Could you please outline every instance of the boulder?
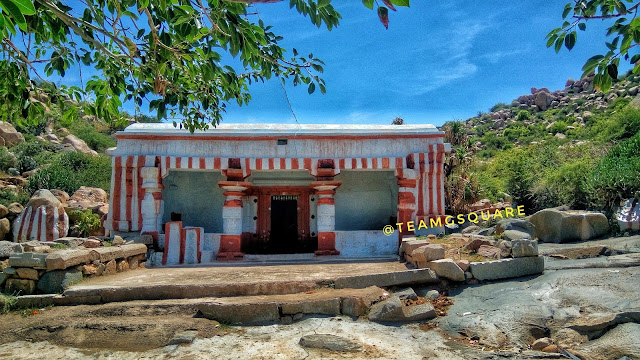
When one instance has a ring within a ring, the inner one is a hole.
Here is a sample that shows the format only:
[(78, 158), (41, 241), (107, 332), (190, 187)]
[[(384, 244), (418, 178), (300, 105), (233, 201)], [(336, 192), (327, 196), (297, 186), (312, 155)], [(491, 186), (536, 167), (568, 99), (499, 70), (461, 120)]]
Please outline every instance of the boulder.
[(402, 302), (399, 297), (393, 296), (388, 299), (379, 302), (371, 306), (368, 317), (372, 321), (380, 322), (403, 321), (405, 317), (404, 315)]
[(84, 247), (87, 248), (96, 248), (100, 247), (102, 243), (100, 240), (94, 239), (87, 239), (83, 244)]
[(477, 262), (471, 263), (470, 267), (473, 277), (479, 280), (492, 280), (512, 278), (529, 275), (538, 274), (542, 273), (544, 270), (544, 257), (522, 257), (520, 258), (515, 258), (503, 259), (495, 261)]
[(24, 136), (13, 127), (10, 123), (4, 122), (0, 122), (0, 146), (11, 147), (25, 141)]
[(62, 203), (64, 203), (69, 200), (70, 197), (69, 194), (62, 190), (54, 189), (49, 191)]
[(549, 93), (542, 91), (541, 91), (536, 94), (535, 99), (535, 104), (540, 110), (545, 111), (547, 110), (552, 101), (552, 97)]
[(0, 241), (0, 259), (3, 259), (8, 258), (14, 253), (22, 253), (23, 249), (21, 244), (7, 241)]
[(417, 300), (417, 295), (413, 289), (409, 287), (398, 291), (394, 291), (394, 295), (398, 297), (402, 300)]
[(426, 303), (422, 304), (409, 306), (403, 308), (404, 320), (407, 321), (420, 321), (429, 320), (435, 318), (437, 314), (434, 308), (431, 303)]
[(13, 231), (14, 239), (18, 242), (22, 242), (31, 240), (44, 241), (51, 241), (66, 236), (69, 226), (69, 221), (61, 202), (48, 190), (42, 189), (35, 192), (29, 201), (27, 205), (17, 217), (14, 222)]
[(534, 225), (529, 221), (522, 219), (507, 218), (499, 221), (496, 226), (495, 230), (495, 234), (499, 235), (503, 233), (507, 230), (515, 230), (526, 233), (528, 234), (530, 239), (536, 239), (536, 229)]
[(11, 228), (10, 220), (6, 218), (2, 218), (1, 220), (0, 218), (0, 240), (5, 239), (5, 238), (11, 231), (10, 226)]
[(7, 208), (8, 212), (9, 213), (5, 216), (11, 220), (12, 220), (16, 217), (22, 212), (24, 208), (21, 204), (17, 203), (11, 203)]
[(411, 254), (412, 259), (417, 262), (427, 262), (441, 259), (445, 257), (445, 249), (443, 245), (439, 244), (431, 244), (429, 245), (425, 245), (418, 248), (414, 250)]
[(92, 155), (97, 155), (97, 152), (93, 150), (81, 139), (71, 134), (70, 134), (64, 137), (63, 144), (68, 144), (72, 146), (77, 152), (79, 152)]
[(0, 204), (0, 218), (3, 218), (7, 216), (9, 212), (7, 207), (3, 205)]
[(31, 268), (17, 268), (16, 270), (16, 274), (19, 278), (31, 280), (37, 280), (39, 279), (38, 270)]
[(22, 279), (11, 278), (6, 280), (5, 289), (5, 293), (11, 294), (26, 295), (30, 295), (35, 293), (36, 289), (36, 283), (34, 280)]
[(505, 230), (501, 235), (506, 239), (510, 241), (521, 239), (525, 239), (529, 240), (533, 238), (527, 233), (522, 231), (514, 230)]
[(532, 349), (535, 350), (540, 351), (545, 348), (551, 345), (552, 345), (552, 341), (550, 338), (544, 337), (546, 338), (542, 338), (535, 340), (531, 346)]
[(61, 293), (70, 286), (83, 280), (83, 273), (79, 270), (74, 268), (72, 269), (51, 271), (45, 272), (38, 282), (37, 286), (40, 291), (51, 294), (56, 293)]
[(476, 236), (472, 237), (472, 240), (464, 247), (472, 251), (477, 251), (482, 245), (492, 246), (495, 244), (495, 240), (482, 236)]
[(434, 271), (440, 277), (456, 281), (465, 281), (464, 272), (452, 259), (446, 258), (448, 259), (443, 259), (434, 261), (427, 263), (427, 266)]
[(97, 202), (108, 203), (108, 196), (105, 190), (98, 188), (81, 186), (70, 198), (70, 200), (80, 201), (87, 200), (93, 202)]
[(489, 258), (500, 258), (502, 252), (500, 248), (493, 246), (483, 245), (477, 250), (477, 254), (484, 257)]
[(608, 220), (604, 214), (593, 212), (577, 211), (554, 209), (552, 208), (539, 211), (531, 216), (529, 220), (535, 226), (538, 239), (545, 242), (559, 243), (573, 241), (582, 241), (587, 240), (605, 235), (609, 230)]
[(511, 244), (512, 244), (512, 256), (515, 258), (521, 257), (538, 256), (538, 248), (537, 241), (531, 240), (522, 239), (520, 240), (513, 240)]
[(324, 349), (327, 350), (341, 352), (356, 352), (363, 351), (363, 346), (360, 344), (351, 340), (339, 336), (327, 334), (310, 334), (302, 337), (299, 342), (300, 346), (308, 348)]

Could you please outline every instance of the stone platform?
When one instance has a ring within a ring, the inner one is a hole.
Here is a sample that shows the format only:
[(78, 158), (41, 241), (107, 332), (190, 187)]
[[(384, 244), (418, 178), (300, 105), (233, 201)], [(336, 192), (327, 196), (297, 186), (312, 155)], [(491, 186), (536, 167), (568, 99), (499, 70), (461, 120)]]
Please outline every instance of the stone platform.
[(341, 288), (364, 288), (375, 284), (382, 286), (437, 283), (439, 279), (435, 273), (428, 269), (409, 269), (402, 263), (395, 261), (379, 261), (359, 263), (327, 263), (284, 265), (243, 265), (223, 267), (155, 268), (119, 273), (113, 276), (92, 278), (70, 287), (61, 295), (38, 295), (25, 300), (32, 301), (43, 306), (50, 303), (58, 305), (89, 304), (139, 300), (188, 299), (215, 297), (274, 295), (301, 293), (332, 285), (342, 284)]

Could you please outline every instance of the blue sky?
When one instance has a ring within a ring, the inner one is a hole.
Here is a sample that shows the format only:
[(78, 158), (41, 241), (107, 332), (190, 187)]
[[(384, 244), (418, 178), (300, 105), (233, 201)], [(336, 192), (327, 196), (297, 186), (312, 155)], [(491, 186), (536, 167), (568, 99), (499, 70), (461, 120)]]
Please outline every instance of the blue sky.
[[(401, 8), (396, 12), (390, 11), (390, 25), (387, 31), (379, 21), (376, 12), (365, 8), (359, 0), (333, 0), (333, 4), (343, 16), (340, 26), (331, 31), (312, 25), (309, 20), (290, 8), (286, 0), (280, 3), (257, 5), (261, 20), (274, 26), (272, 31), (283, 36), (282, 46), (288, 49), (296, 47), (303, 55), (311, 52), (326, 63), (324, 75), (328, 93), (308, 95), (306, 87), (287, 86), (286, 91), (299, 123), (389, 124), (395, 117), (401, 117), (409, 124), (429, 123), (439, 125), (446, 121), (469, 118), (499, 102), (509, 103), (520, 95), (530, 93), (530, 87), (546, 87), (552, 90), (562, 89), (567, 78), (580, 78), (582, 64), (593, 55), (605, 52), (603, 23), (589, 23), (586, 32), (579, 32), (577, 46), (570, 52), (564, 49), (558, 54), (546, 47), (545, 34), (562, 23), (561, 11), (568, 0), (526, 1), (466, 1), (462, 0), (440, 1), (411, 1), (411, 8)], [(235, 123), (290, 123), (295, 121), (278, 80), (274, 79), (263, 84), (255, 84), (250, 87), (253, 99), (248, 106), (238, 107), (236, 103), (229, 104), (224, 121)], [(70, 71), (64, 80), (52, 78), (58, 84), (79, 85), (79, 76)], [(83, 69), (85, 82), (92, 73), (91, 69)], [(126, 104), (124, 110), (133, 113), (133, 104)]]
[[(499, 102), (510, 102), (520, 95), (530, 93), (530, 87), (547, 87), (552, 90), (564, 88), (566, 78), (580, 78), (582, 65), (591, 56), (604, 51), (604, 25), (590, 23), (586, 32), (579, 32), (577, 46), (570, 52), (565, 49), (558, 54), (552, 49), (547, 49), (545, 37), (548, 32), (562, 23), (561, 14), (566, 1), (411, 1), (411, 8), (399, 8), (399, 12), (390, 12), (390, 27), (385, 31), (374, 11), (370, 11), (358, 1), (334, 0), (333, 4), (343, 16), (340, 26), (330, 32), (324, 28), (318, 29), (294, 10), (289, 9), (288, 2), (258, 6), (261, 18), (274, 26), (274, 32), (284, 35), (284, 48), (296, 47), (301, 53), (311, 52), (326, 63), (324, 78), (327, 83), (327, 95), (308, 95), (305, 87), (286, 87), (287, 93), (300, 123), (316, 123), (389, 124), (397, 115), (410, 124), (429, 123), (440, 125), (446, 121), (471, 117)], [(246, 107), (230, 106), (225, 122), (294, 122), (283, 91), (276, 80), (251, 87), (253, 101)]]

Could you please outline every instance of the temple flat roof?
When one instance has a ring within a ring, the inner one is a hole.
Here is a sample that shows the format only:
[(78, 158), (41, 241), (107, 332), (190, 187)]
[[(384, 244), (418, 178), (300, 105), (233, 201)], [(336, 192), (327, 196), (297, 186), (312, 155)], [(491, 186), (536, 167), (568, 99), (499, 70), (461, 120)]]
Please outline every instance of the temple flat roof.
[(170, 123), (136, 123), (129, 126), (124, 130), (117, 133), (124, 135), (172, 135), (221, 136), (288, 136), (305, 135), (328, 136), (354, 136), (397, 135), (437, 135), (444, 134), (431, 124), (408, 125), (359, 125), (327, 124), (245, 124), (223, 123), (214, 128), (206, 130), (197, 130), (191, 135), (187, 129), (180, 129), (175, 127)]

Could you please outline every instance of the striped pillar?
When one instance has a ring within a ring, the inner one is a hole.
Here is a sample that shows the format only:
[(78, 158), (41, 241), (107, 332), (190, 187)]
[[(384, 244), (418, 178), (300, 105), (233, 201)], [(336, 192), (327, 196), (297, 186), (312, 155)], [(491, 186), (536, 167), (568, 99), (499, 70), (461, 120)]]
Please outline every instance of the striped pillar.
[(334, 201), (335, 190), (341, 183), (341, 181), (317, 181), (311, 183), (311, 187), (315, 189), (315, 193), (318, 197), (317, 206), (317, 218), (318, 240), (318, 250), (314, 253), (317, 255), (339, 255), (339, 251), (335, 249), (335, 199)]
[(142, 188), (144, 192), (144, 196), (141, 202), (141, 211), (142, 223), (141, 234), (148, 234), (152, 236), (154, 240), (154, 244), (157, 245), (158, 235), (160, 231), (161, 213), (163, 209), (163, 203), (161, 191), (163, 187), (160, 180), (160, 169), (156, 167), (143, 167), (140, 169), (140, 173), (142, 180)]
[(250, 188), (251, 184), (247, 182), (231, 181), (222, 181), (218, 184), (224, 191), (225, 200), (222, 211), (223, 223), (223, 233), (220, 240), (220, 246), (216, 260), (231, 260), (242, 259), (244, 255), (241, 248), (242, 224), (242, 198), (245, 196), (244, 191)]
[[(414, 231), (409, 231), (408, 228), (407, 223), (411, 221), (415, 221), (416, 205), (417, 175), (416, 171), (412, 169), (402, 169), (402, 171), (398, 173), (398, 180), (397, 182), (399, 187), (398, 192), (398, 217), (397, 222), (402, 223), (402, 228), (400, 232), (401, 237), (404, 235), (410, 235), (414, 234)], [(417, 228), (417, 223), (413, 225)]]

